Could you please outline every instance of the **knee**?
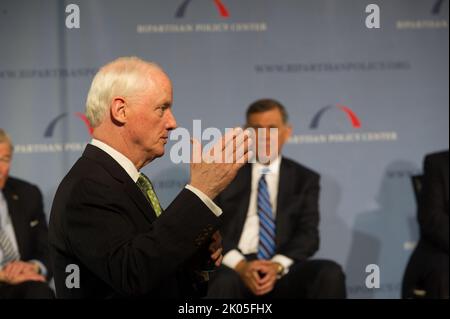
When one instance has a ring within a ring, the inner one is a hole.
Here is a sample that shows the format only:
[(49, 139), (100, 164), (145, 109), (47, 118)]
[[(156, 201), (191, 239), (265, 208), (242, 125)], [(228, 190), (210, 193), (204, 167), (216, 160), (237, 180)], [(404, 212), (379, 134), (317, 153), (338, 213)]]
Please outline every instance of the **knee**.
[(217, 283), (223, 285), (235, 285), (240, 282), (240, 278), (237, 272), (225, 266), (221, 266), (219, 269), (212, 274), (211, 282)]
[(345, 285), (345, 275), (343, 270), (341, 266), (338, 264), (332, 261), (326, 260), (321, 260), (318, 268), (319, 276), (321, 281), (323, 281), (330, 285), (341, 286)]
[(210, 279), (208, 291), (208, 297), (213, 298), (241, 298), (243, 293), (243, 284), (239, 275), (233, 270), (225, 266), (224, 265), (212, 274)]
[(32, 281), (28, 281), (24, 283), (23, 284), (23, 298), (26, 299), (51, 299), (55, 298), (53, 290), (51, 289), (47, 283), (43, 282)]

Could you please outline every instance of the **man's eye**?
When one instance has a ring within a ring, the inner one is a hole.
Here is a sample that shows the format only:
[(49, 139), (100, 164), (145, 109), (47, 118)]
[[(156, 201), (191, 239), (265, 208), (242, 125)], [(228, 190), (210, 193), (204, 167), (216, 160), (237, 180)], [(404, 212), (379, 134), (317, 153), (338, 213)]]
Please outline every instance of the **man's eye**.
[(166, 110), (170, 108), (169, 107), (168, 105), (164, 105), (160, 107), (159, 110), (160, 114), (163, 115)]

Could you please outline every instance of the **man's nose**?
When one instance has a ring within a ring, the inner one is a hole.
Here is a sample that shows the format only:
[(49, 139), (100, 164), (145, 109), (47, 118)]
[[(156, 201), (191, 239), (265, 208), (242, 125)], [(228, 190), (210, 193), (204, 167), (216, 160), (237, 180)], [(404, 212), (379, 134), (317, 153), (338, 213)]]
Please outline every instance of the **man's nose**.
[(169, 108), (167, 115), (166, 129), (171, 130), (175, 130), (173, 129), (177, 128), (177, 123), (175, 118), (171, 110)]

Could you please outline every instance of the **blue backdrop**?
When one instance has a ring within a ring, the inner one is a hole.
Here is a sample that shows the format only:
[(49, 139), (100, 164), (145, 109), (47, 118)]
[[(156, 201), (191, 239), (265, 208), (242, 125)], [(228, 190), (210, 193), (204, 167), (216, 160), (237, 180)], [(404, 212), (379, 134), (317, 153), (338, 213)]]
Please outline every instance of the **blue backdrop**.
[[(415, 221), (416, 205), (409, 177), (421, 171), (423, 154), (449, 147), (449, 66), (448, 1), (426, 0), (378, 0), (381, 28), (366, 29), (366, 6), (372, 2), (359, 0), (279, 0), (237, 0), (67, 1), (45, 0), (37, 1), (7, 0), (0, 3), (0, 126), (9, 132), (16, 146), (12, 174), (38, 184), (45, 195), (45, 208), (48, 215), (57, 185), (82, 151), (90, 136), (81, 116), (90, 82), (98, 67), (119, 56), (134, 55), (159, 63), (170, 74), (174, 84), (174, 112), (180, 126), (191, 129), (193, 119), (201, 119), (203, 127), (232, 127), (243, 124), (245, 109), (253, 100), (265, 97), (279, 99), (287, 107), (295, 135), (285, 147), (285, 155), (321, 172), (321, 245), (317, 256), (337, 260), (346, 270), (349, 298), (397, 298), (405, 265), (418, 236), (418, 228)], [(145, 169), (155, 183), (163, 204), (167, 205), (188, 179), (188, 166), (172, 164), (167, 156), (156, 161)], [(377, 264), (380, 268), (380, 289), (368, 289), (365, 285), (367, 264)], [(76, 3), (80, 11), (80, 28), (66, 28), (66, 5)]]

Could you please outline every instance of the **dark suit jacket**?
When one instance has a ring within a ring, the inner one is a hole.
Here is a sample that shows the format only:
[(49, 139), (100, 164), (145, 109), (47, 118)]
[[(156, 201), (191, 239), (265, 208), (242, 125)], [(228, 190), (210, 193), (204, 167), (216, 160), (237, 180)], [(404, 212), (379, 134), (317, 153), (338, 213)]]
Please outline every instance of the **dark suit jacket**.
[(449, 158), (449, 151), (431, 154), (426, 156), (424, 162), (424, 169), (423, 184), (419, 201), (418, 217), (421, 235), (419, 245), (419, 249), (437, 250), (446, 253), (448, 256), (449, 250)]
[[(422, 180), (422, 187), (418, 197), (418, 217), (420, 232), (420, 239), (414, 251), (411, 256), (405, 271), (402, 288), (402, 298), (418, 298), (414, 291), (416, 289), (423, 289), (427, 290), (427, 298), (448, 298), (448, 295), (443, 295), (443, 286), (437, 285), (434, 278), (442, 278), (437, 280), (442, 282), (445, 286), (445, 281), (447, 281), (447, 290), (448, 286), (449, 222), (449, 151), (426, 155), (424, 162), (424, 172)], [(443, 262), (446, 258), (447, 262)]]
[(47, 225), (43, 208), (43, 204), (42, 195), (39, 189), (35, 186), (27, 182), (11, 177), (9, 177), (4, 187), (3, 192), (8, 206), (8, 210), (13, 225), (20, 254), (23, 261), (38, 260), (44, 264), (48, 272), (47, 276), (51, 277), (51, 269), (49, 265), (48, 250), (48, 242), (47, 238), (48, 234)]
[[(199, 198), (189, 190), (184, 189), (158, 219), (151, 206), (137, 186), (121, 166), (105, 152), (94, 146), (88, 144), (82, 156), (75, 164), (61, 183), (55, 195), (51, 213), (49, 236), (51, 254), (55, 275), (55, 282), (57, 297), (64, 298), (105, 298), (128, 297), (178, 298), (191, 293), (190, 271), (186, 263), (199, 252), (199, 248), (207, 242), (219, 224), (219, 220)], [(66, 267), (70, 264), (78, 265), (80, 272), (80, 288), (66, 288)]]
[[(296, 262), (304, 260), (313, 255), (319, 247), (319, 234), (318, 230), (319, 216), (318, 202), (319, 194), (319, 175), (307, 168), (293, 161), (283, 157), (280, 166), (276, 219), (276, 254), (282, 254), (292, 259)], [(237, 176), (234, 180), (215, 200), (223, 211), (223, 223), (221, 231), (223, 237), (224, 253), (237, 248), (248, 212), (251, 189), (251, 180), (252, 170), (251, 165), (247, 164), (239, 171)]]

